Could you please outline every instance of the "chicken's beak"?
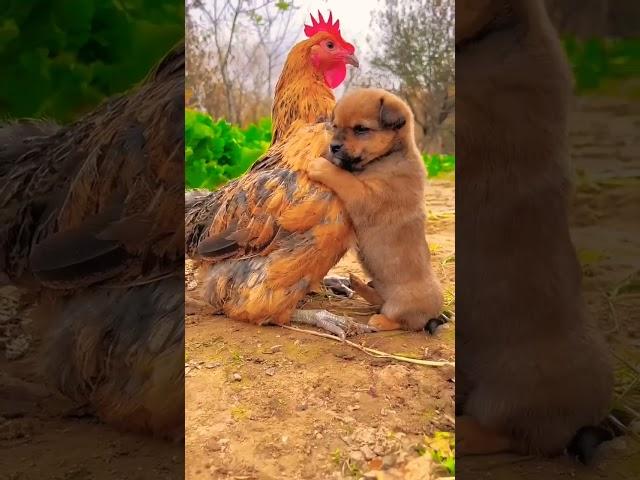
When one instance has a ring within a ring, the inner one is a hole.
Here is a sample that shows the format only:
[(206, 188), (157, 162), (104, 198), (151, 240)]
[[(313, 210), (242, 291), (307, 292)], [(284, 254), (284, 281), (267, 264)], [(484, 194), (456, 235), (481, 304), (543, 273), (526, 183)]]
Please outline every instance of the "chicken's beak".
[(356, 56), (352, 54), (345, 56), (345, 63), (348, 64), (349, 64), (357, 68), (359, 67), (359, 62)]

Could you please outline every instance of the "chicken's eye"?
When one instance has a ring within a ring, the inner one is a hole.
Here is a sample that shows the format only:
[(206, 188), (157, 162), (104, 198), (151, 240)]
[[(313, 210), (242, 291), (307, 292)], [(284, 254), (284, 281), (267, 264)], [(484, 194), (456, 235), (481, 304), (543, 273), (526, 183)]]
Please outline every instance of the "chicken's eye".
[(353, 130), (356, 135), (360, 135), (370, 131), (370, 129), (364, 126), (360, 125), (355, 125), (357, 126), (353, 127)]
[(335, 45), (332, 41), (327, 41), (326, 46), (329, 50), (330, 50), (334, 49)]

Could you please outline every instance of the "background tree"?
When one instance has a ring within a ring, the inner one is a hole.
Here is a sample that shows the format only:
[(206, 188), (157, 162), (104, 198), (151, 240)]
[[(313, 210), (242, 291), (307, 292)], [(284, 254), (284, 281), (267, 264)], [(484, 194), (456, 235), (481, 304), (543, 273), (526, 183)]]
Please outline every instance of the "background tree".
[[(445, 151), (452, 154), (454, 150), (453, 127), (453, 115), (455, 103), (455, 48), (454, 44), (455, 8), (453, 0), (385, 0), (382, 8), (374, 14), (372, 36), (368, 39), (373, 55), (371, 62), (373, 67), (392, 79), (386, 85), (398, 92), (411, 106), (416, 118), (416, 134), (419, 145), (423, 150), (435, 153)], [(385, 84), (379, 75), (369, 75), (368, 84)]]
[(293, 2), (277, 1), (231, 0), (188, 0), (187, 5), (187, 50), (188, 54), (186, 86), (187, 90), (187, 106), (206, 111), (214, 118), (222, 118), (243, 125), (270, 114), (274, 83), (278, 72), (295, 39), (291, 21), (296, 7)]

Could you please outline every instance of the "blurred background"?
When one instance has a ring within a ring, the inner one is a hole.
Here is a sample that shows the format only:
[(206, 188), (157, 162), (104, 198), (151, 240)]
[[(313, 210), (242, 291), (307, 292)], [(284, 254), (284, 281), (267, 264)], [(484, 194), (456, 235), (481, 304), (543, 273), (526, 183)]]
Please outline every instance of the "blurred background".
[(546, 0), (549, 15), (562, 37), (569, 60), (573, 68), (576, 94), (580, 95), (601, 94), (636, 97), (640, 96), (640, 86), (637, 75), (640, 70), (640, 41), (638, 37), (638, 19), (640, 19), (640, 2), (633, 0)]
[(313, 1), (307, 0), (280, 1), (240, 0), (187, 0), (186, 20), (187, 32), (187, 50), (186, 97), (187, 101), (186, 136), (187, 187), (213, 188), (243, 173), (268, 146), (270, 139), (270, 114), (274, 88), (288, 53), (294, 44), (305, 39), (303, 29), (311, 13), (331, 11), (340, 22), (342, 36), (356, 47), (360, 69), (349, 69), (348, 81), (334, 92), (339, 99), (346, 89), (358, 86), (376, 86), (392, 90), (409, 102), (416, 116), (416, 138), (432, 176), (453, 171), (455, 150), (454, 133), (455, 118), (454, 5), (453, 1), (429, 0), (347, 2), (336, 0)]
[(0, 120), (24, 117), (47, 118), (66, 123), (91, 110), (106, 97), (123, 92), (143, 79), (152, 66), (184, 35), (183, 23), (184, 6), (181, 0), (7, 0), (2, 2), (0, 28)]

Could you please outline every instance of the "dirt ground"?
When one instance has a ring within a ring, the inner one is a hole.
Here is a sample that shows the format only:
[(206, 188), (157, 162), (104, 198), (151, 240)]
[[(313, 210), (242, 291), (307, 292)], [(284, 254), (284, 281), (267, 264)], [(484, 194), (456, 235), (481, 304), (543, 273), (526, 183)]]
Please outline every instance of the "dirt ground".
[[(253, 327), (209, 315), (194, 291), (188, 291), (186, 367), (187, 423), (186, 458), (188, 479), (309, 479), (354, 478), (371, 467), (394, 468), (408, 479), (407, 465), (420, 468), (418, 452), (435, 433), (453, 431), (453, 371), (446, 368), (431, 368), (372, 358), (350, 347), (327, 339), (273, 327)], [(625, 424), (640, 432), (640, 389), (639, 254), (637, 218), (640, 184), (637, 156), (631, 149), (640, 125), (640, 105), (609, 99), (584, 98), (578, 103), (571, 141), (578, 177), (572, 220), (574, 236), (585, 271), (585, 290), (589, 307), (612, 346), (617, 364), (616, 408)], [(54, 479), (58, 480), (149, 479), (173, 479), (183, 477), (183, 446), (120, 433), (72, 410), (66, 402), (47, 393), (41, 386), (44, 379), (37, 375), (39, 333), (20, 309), (18, 293), (10, 287), (0, 291), (0, 480)], [(469, 472), (463, 478), (482, 479), (638, 478), (640, 474), (640, 445), (629, 435), (602, 447), (594, 466), (586, 469), (565, 458), (544, 460), (503, 456), (458, 460), (457, 469)], [(431, 182), (427, 201), (431, 210), (429, 236), (441, 277), (449, 288), (449, 302), (453, 297), (454, 244), (453, 181)], [(383, 351), (433, 359), (453, 359), (453, 327), (442, 329), (434, 339), (423, 334), (381, 333), (356, 339)], [(348, 257), (335, 269), (340, 273), (357, 270), (353, 257)], [(338, 300), (319, 297), (329, 307)]]
[[(428, 367), (370, 357), (355, 348), (328, 339), (274, 327), (257, 327), (211, 315), (200, 300), (199, 288), (187, 270), (188, 289), (186, 311), (186, 465), (187, 479), (324, 479), (360, 478), (365, 471), (385, 469), (400, 478), (411, 478), (406, 470), (426, 464), (428, 458), (418, 459), (418, 452), (436, 432), (452, 432), (454, 424), (454, 367)], [(428, 238), (439, 277), (443, 280), (449, 310), (453, 310), (454, 240), (454, 184), (452, 180), (430, 181), (426, 202), (429, 213)], [(449, 324), (432, 337), (425, 333), (389, 332), (355, 337), (351, 340), (388, 353), (396, 353), (433, 360), (454, 360), (454, 329)], [(357, 313), (368, 308), (364, 302), (347, 301), (324, 294), (309, 298), (312, 304), (343, 313), (347, 302), (354, 318), (368, 318)], [(330, 273), (363, 273), (351, 251)]]

